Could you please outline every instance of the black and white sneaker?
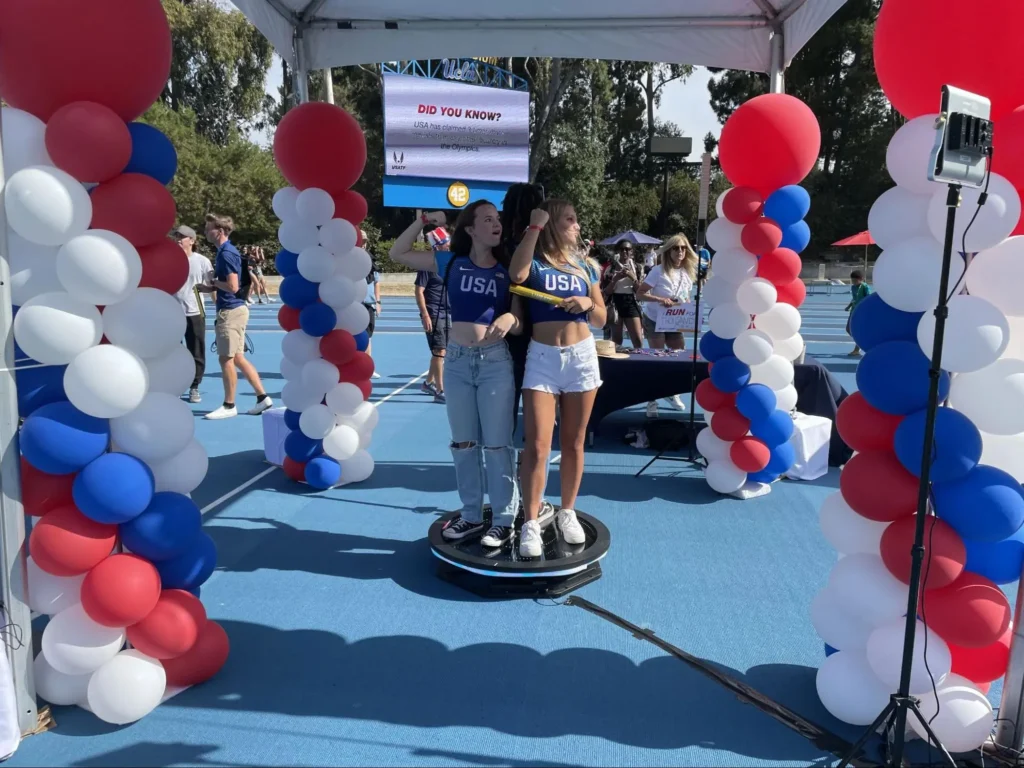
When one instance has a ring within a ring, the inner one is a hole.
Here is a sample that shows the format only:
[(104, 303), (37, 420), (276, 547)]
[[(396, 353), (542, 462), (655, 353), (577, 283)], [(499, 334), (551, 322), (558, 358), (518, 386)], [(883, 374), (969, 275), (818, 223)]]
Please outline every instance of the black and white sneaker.
[(450, 524), (442, 531), (442, 535), (445, 540), (454, 542), (464, 540), (473, 536), (478, 535), (484, 530), (485, 526), (484, 522), (474, 523), (459, 517)]
[(497, 549), (502, 547), (513, 538), (514, 531), (513, 527), (493, 526), (487, 532), (481, 539), (481, 545), (490, 549)]

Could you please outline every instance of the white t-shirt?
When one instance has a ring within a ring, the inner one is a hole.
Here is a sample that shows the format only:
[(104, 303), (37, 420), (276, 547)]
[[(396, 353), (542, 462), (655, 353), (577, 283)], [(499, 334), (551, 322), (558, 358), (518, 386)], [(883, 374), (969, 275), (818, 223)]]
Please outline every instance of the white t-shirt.
[[(651, 287), (650, 295), (657, 297), (682, 300), (688, 297), (693, 283), (688, 273), (682, 269), (674, 270), (671, 275), (665, 273), (661, 265), (656, 265), (649, 273), (643, 282)], [(657, 319), (660, 305), (654, 302), (643, 302), (642, 306), (647, 316), (653, 320)]]
[(180, 290), (176, 293), (176, 297), (183, 309), (186, 316), (197, 316), (201, 314), (195, 290), (196, 285), (206, 284), (213, 269), (212, 265), (208, 259), (200, 254), (193, 252), (188, 256), (189, 268), (188, 278)]

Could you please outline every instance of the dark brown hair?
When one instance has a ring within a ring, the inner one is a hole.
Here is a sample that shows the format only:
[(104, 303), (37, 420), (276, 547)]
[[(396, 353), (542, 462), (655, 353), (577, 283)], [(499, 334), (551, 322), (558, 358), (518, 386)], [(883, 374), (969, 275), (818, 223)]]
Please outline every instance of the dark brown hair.
[[(487, 206), (497, 209), (489, 200), (478, 200), (461, 211), (457, 217), (451, 237), (450, 250), (456, 256), (469, 256), (472, 250), (472, 239), (466, 229), (475, 225), (476, 212), (482, 207)], [(492, 249), (492, 253), (497, 261), (504, 267), (508, 268), (510, 260), (503, 241)]]

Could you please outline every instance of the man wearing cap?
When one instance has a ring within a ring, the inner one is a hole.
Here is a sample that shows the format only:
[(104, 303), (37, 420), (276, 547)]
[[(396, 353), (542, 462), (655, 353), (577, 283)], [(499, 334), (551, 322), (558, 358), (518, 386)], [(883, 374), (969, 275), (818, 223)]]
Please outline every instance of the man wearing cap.
[(205, 348), (205, 305), (199, 291), (209, 292), (213, 290), (209, 285), (212, 270), (210, 262), (202, 255), (193, 251), (196, 241), (197, 234), (192, 228), (182, 225), (173, 230), (171, 235), (186, 254), (188, 261), (188, 277), (176, 296), (186, 316), (185, 345), (195, 360), (195, 376), (189, 389), (188, 398), (191, 403), (201, 403), (199, 384), (205, 372), (206, 353)]

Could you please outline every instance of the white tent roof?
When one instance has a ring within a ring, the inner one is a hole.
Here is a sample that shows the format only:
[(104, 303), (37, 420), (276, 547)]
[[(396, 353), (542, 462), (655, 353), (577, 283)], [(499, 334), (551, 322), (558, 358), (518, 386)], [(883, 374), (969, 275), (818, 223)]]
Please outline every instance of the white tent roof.
[(284, 59), (291, 60), (294, 40), (300, 40), (299, 59), (307, 69), (402, 60), (473, 57), (552, 56), (593, 59), (616, 59), (678, 63), (765, 72), (771, 71), (771, 38), (781, 32), (785, 65), (843, 4), (844, 0), (499, 0), (233, 0), (235, 4), (271, 42)]

